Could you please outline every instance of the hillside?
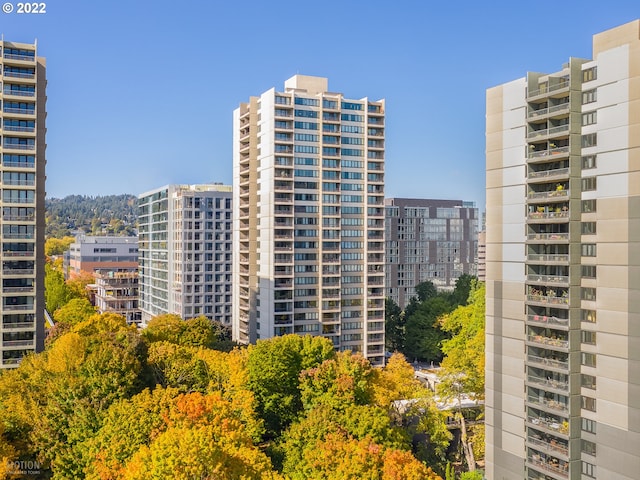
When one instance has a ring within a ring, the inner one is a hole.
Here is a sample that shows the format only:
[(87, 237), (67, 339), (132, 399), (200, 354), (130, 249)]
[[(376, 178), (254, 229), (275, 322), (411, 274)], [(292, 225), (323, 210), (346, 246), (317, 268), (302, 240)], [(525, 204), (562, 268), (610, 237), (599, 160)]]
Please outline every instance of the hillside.
[(91, 235), (133, 235), (137, 222), (137, 197), (127, 194), (120, 195), (96, 196), (73, 195), (62, 198), (51, 198), (45, 200), (46, 216), (46, 236), (51, 237), (61, 238), (67, 235), (72, 235), (79, 230)]

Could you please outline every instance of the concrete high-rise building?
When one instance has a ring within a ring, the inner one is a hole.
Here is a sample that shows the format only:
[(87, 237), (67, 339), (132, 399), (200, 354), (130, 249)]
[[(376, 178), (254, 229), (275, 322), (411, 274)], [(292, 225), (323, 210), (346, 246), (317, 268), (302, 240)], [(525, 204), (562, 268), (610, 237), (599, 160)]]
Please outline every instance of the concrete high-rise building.
[(441, 290), (453, 290), (457, 280), (462, 274), (476, 275), (476, 260), (478, 217), (478, 210), (473, 202), (465, 202), (457, 200), (446, 200), (385, 198), (386, 214), (385, 224), (386, 232), (386, 295), (394, 300), (403, 309), (415, 295), (415, 285), (425, 281), (430, 281)]
[(270, 90), (241, 104), (234, 114), (233, 172), (234, 196), (234, 297), (233, 338), (244, 343), (290, 333), (321, 335), (331, 339), (337, 349), (359, 351), (376, 365), (384, 361), (384, 100), (372, 101), (367, 98), (348, 100), (340, 93), (329, 92), (327, 78), (296, 75), (285, 82), (284, 91)]
[(2, 246), (2, 301), (0, 305), (2, 319), (1, 330), (2, 335), (0, 368), (16, 367), (26, 353), (43, 350), (44, 344), (44, 291), (45, 177), (46, 63), (44, 58), (37, 56), (37, 45), (9, 42), (1, 38), (0, 45), (2, 76), (0, 95), (2, 114), (0, 129), (0, 142), (2, 185), (2, 236), (0, 242)]
[(554, 73), (528, 73), (526, 77), (487, 90), (486, 156), (487, 206), (486, 462), (488, 479), (637, 479), (640, 468), (640, 264), (640, 20), (593, 36), (593, 60), (572, 58)]
[(114, 269), (98, 270), (94, 272), (95, 277), (94, 292), (94, 303), (99, 313), (113, 313), (121, 315), (126, 319), (127, 323), (139, 325), (141, 322), (141, 312), (139, 306), (139, 277), (138, 268), (133, 269)]
[(139, 292), (143, 326), (154, 316), (169, 313), (180, 315), (185, 320), (203, 315), (231, 327), (232, 232), (232, 206), (231, 187), (219, 184), (200, 185), (170, 185), (139, 195)]

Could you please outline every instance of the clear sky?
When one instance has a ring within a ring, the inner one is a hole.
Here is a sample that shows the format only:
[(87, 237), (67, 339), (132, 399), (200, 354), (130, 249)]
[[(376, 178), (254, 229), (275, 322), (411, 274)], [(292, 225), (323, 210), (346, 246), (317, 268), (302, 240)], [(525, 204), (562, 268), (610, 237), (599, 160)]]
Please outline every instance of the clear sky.
[(0, 30), (6, 40), (38, 43), (39, 55), (47, 57), (48, 96), (47, 139), (47, 196), (137, 194), (171, 183), (232, 182), (232, 113), (239, 103), (272, 87), (282, 90), (284, 81), (296, 73), (329, 77), (329, 90), (342, 92), (350, 98), (386, 99), (386, 196), (473, 200), (484, 210), (484, 161), (485, 89), (524, 76), (527, 71), (556, 72), (570, 56), (590, 58), (592, 35), (640, 17), (639, 1), (481, 1), (323, 0), (168, 1), (128, 0), (46, 0), (46, 14), (16, 14), (17, 0), (8, 0), (15, 7), (13, 14), (0, 13)]

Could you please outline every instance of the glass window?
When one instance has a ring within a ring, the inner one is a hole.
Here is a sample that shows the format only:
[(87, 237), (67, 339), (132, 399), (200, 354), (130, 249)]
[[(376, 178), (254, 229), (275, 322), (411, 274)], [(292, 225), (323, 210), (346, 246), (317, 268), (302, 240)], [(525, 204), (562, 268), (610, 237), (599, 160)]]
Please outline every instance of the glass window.
[(596, 412), (596, 399), (591, 397), (583, 396), (581, 398), (582, 408), (589, 411)]
[(589, 155), (587, 156), (583, 156), (581, 159), (581, 167), (583, 170), (587, 169), (591, 169), (596, 167), (596, 155)]
[(596, 212), (596, 199), (592, 199), (588, 200), (582, 200), (581, 203), (581, 209), (582, 213), (589, 213)]
[(583, 192), (586, 191), (591, 191), (596, 190), (597, 183), (596, 178), (597, 177), (586, 177), (581, 179), (581, 187)]
[(597, 344), (596, 343), (596, 332), (593, 331), (583, 330), (581, 332), (581, 343), (593, 345)]
[(581, 244), (581, 255), (584, 256), (595, 257), (597, 252), (596, 244), (592, 244), (585, 243)]
[(582, 114), (582, 126), (585, 126), (595, 124), (597, 121), (597, 112), (595, 111), (590, 111), (592, 112), (587, 112)]
[(588, 134), (582, 135), (581, 140), (581, 144), (583, 148), (592, 147), (597, 145), (597, 134), (595, 133), (592, 133)]
[(581, 233), (584, 235), (595, 235), (596, 233), (596, 222), (582, 222), (581, 225)]
[(586, 91), (582, 93), (582, 104), (586, 104), (591, 103), (597, 101), (597, 93), (596, 88), (592, 90)]
[(596, 367), (596, 355), (591, 353), (583, 352), (581, 352), (581, 365), (587, 366), (590, 367)]

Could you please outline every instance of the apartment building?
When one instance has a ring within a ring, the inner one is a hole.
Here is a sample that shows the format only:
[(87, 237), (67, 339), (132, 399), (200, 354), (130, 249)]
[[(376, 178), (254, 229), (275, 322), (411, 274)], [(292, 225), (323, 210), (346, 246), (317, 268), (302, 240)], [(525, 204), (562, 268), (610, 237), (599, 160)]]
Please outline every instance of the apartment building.
[(11, 42), (0, 39), (0, 67), (2, 71), (0, 98), (2, 113), (0, 128), (0, 145), (2, 185), (2, 236), (0, 242), (2, 246), (2, 300), (0, 306), (2, 342), (0, 346), (0, 368), (16, 367), (26, 353), (43, 350), (44, 344), (44, 289), (45, 175), (46, 63), (44, 58), (37, 56), (37, 45)]
[(457, 280), (462, 274), (477, 275), (476, 266), (478, 211), (474, 202), (465, 202), (457, 200), (409, 199), (403, 198), (385, 198), (386, 260), (385, 272), (386, 278), (386, 295), (392, 299), (403, 309), (408, 303), (410, 299), (416, 295), (415, 286), (423, 281), (430, 281), (440, 290), (453, 290)]
[(134, 269), (109, 269), (103, 270), (99, 269), (94, 272), (95, 278), (95, 284), (93, 285), (94, 297), (94, 303), (99, 313), (113, 313), (121, 315), (125, 318), (128, 324), (141, 325), (141, 312), (139, 306), (139, 279), (138, 268)]
[(231, 326), (232, 233), (232, 206), (231, 187), (219, 184), (170, 185), (139, 195), (139, 292), (143, 326), (154, 316), (169, 313), (180, 315), (185, 320), (203, 315), (227, 326)]
[(635, 21), (593, 36), (593, 59), (572, 58), (555, 73), (528, 73), (526, 77), (487, 90), (486, 158), (487, 210), (486, 458), (488, 479), (637, 479), (640, 468), (640, 233), (640, 21)]
[(384, 359), (384, 151), (385, 103), (364, 98), (353, 100), (329, 91), (327, 78), (296, 75), (285, 82), (283, 92), (273, 88), (241, 105), (234, 111), (233, 166), (234, 230), (233, 339), (245, 343), (290, 333), (320, 335), (330, 338), (337, 349), (360, 352), (375, 364), (382, 364)]
[(98, 270), (109, 270), (114, 271), (123, 270), (135, 270), (138, 266), (138, 237), (90, 236), (81, 235), (76, 237), (76, 241), (71, 244), (63, 259), (63, 268), (66, 278), (72, 278), (83, 272), (93, 274)]

